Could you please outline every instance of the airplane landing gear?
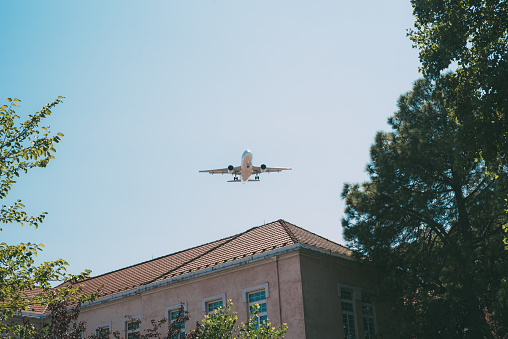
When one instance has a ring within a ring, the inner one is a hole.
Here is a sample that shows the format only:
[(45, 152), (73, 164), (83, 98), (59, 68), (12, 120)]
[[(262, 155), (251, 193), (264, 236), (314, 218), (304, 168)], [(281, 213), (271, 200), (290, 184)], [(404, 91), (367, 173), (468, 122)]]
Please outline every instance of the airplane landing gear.
[(255, 180), (259, 180), (259, 176), (257, 174), (255, 177)]

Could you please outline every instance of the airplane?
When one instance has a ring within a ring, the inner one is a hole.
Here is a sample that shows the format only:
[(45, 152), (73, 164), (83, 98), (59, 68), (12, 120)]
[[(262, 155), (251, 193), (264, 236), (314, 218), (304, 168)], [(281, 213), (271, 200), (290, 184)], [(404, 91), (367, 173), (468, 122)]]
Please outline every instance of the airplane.
[[(259, 166), (253, 166), (252, 163), (253, 153), (249, 150), (245, 150), (242, 156), (241, 166), (233, 167), (235, 166), (229, 165), (227, 168), (210, 170), (202, 170), (198, 172), (201, 172), (213, 174), (232, 174), (234, 179), (227, 182), (240, 182), (244, 183), (248, 181), (260, 181), (259, 178), (260, 173), (269, 172), (280, 172), (284, 170), (291, 170), (291, 168), (275, 167), (267, 167), (264, 163)], [(249, 179), (252, 174), (255, 174), (255, 179)], [(240, 174), (241, 180), (237, 179)]]

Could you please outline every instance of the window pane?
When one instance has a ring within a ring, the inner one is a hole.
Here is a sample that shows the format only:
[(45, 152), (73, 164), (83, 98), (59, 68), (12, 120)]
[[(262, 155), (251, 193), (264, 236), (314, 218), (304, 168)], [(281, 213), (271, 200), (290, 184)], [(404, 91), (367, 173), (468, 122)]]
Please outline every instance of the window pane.
[(105, 327), (97, 328), (96, 331), (96, 336), (100, 338), (106, 338), (109, 333), (109, 327), (107, 326)]
[(249, 294), (249, 302), (253, 302), (261, 300), (266, 299), (265, 293), (264, 289), (263, 291), (261, 291)]
[(375, 333), (374, 326), (374, 322), (373, 318), (368, 317), (364, 317), (364, 323), (365, 337), (366, 339), (370, 339), (374, 338)]
[(132, 321), (128, 322), (127, 326), (127, 330), (132, 331), (130, 330), (135, 330), (139, 328), (139, 322), (137, 321)]
[(257, 316), (256, 322), (254, 326), (257, 328), (257, 327), (261, 325), (262, 326), (263, 326), (263, 322), (267, 323), (268, 321), (267, 315), (263, 315), (261, 316)]
[(355, 332), (354, 320), (354, 316), (349, 314), (343, 314), (344, 339), (356, 339)]
[[(259, 305), (259, 309), (258, 313), (268, 312), (267, 311), (267, 309), (266, 302), (262, 303), (257, 305)], [(253, 304), (250, 308), (250, 313), (253, 313), (254, 312), (254, 308)]]
[(184, 312), (180, 312), (179, 310), (174, 310), (176, 311), (171, 311), (170, 314), (171, 320), (175, 320), (178, 316), (180, 313), (182, 317), (183, 315), (184, 317)]
[(341, 289), (341, 298), (343, 299), (352, 300), (352, 291), (344, 289)]
[(362, 310), (363, 314), (368, 315), (373, 315), (373, 311), (372, 306), (366, 305), (362, 305)]
[(174, 328), (180, 331), (183, 331), (185, 328), (185, 323), (180, 323), (182, 324), (174, 324), (173, 327)]
[(258, 305), (260, 305), (259, 313), (266, 312), (267, 312), (267, 307), (266, 302)]
[(207, 303), (207, 311), (210, 312), (211, 312), (223, 306), (223, 304), (222, 300), (218, 301), (212, 302)]
[(342, 308), (343, 311), (352, 312), (353, 312), (353, 304), (349, 302), (341, 302)]
[[(175, 310), (169, 312), (170, 323), (175, 323), (177, 320), (177, 318), (179, 315), (184, 316), (184, 312), (182, 312), (179, 310)], [(179, 328), (182, 329), (186, 328), (185, 327), (185, 322), (183, 322), (179, 324)], [(174, 337), (176, 338), (178, 339), (178, 337)]]
[(268, 320), (267, 316), (265, 314), (264, 316), (260, 316), (259, 318), (259, 322), (262, 326), (263, 322), (267, 322)]

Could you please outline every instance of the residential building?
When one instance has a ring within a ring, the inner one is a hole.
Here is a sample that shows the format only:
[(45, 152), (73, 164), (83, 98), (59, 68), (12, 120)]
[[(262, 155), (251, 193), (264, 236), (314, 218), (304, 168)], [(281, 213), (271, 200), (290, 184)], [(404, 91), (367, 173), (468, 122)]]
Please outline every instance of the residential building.
[[(268, 318), (274, 327), (287, 323), (288, 329), (286, 339), (372, 338), (387, 313), (369, 297), (369, 290), (375, 285), (376, 273), (369, 265), (353, 258), (350, 249), (283, 220), (278, 220), (229, 237), (87, 279), (84, 283), (84, 293), (91, 292), (102, 286), (102, 294), (97, 300), (82, 307), (80, 319), (87, 322), (87, 334), (120, 331), (125, 339), (149, 325), (152, 319), (158, 320), (165, 317), (172, 321), (178, 316), (178, 309), (181, 304), (189, 312), (190, 320), (181, 329), (182, 333), (189, 332), (197, 321), (202, 320), (205, 315), (226, 304), (229, 299), (233, 301), (233, 310), (238, 312), (239, 321), (247, 321), (254, 303), (260, 304), (258, 320), (261, 325)], [(32, 316), (43, 318), (48, 314), (33, 312)], [(133, 319), (140, 319), (142, 323), (138, 327)]]

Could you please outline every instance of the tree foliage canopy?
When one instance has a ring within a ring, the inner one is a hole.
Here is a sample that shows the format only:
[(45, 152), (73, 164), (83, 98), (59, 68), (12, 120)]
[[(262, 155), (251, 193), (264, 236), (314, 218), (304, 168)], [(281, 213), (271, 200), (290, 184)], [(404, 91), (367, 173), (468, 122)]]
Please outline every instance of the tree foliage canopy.
[[(35, 258), (44, 245), (31, 243), (9, 244), (1, 241), (0, 246), (0, 334), (12, 334), (20, 328), (20, 323), (10, 323), (12, 316), (22, 311), (28, 311), (49, 305), (52, 302), (75, 300), (77, 302), (87, 300), (95, 296), (78, 296), (79, 287), (71, 285), (89, 275), (89, 271), (76, 276), (67, 274), (66, 269), (67, 263), (62, 259), (36, 264)], [(26, 120), (20, 122), (21, 118), (14, 110), (19, 107), (20, 99), (7, 98), (7, 104), (0, 106), (0, 198), (3, 204), (20, 174), (26, 173), (31, 169), (39, 167), (46, 167), (50, 160), (54, 159), (55, 145), (61, 140), (62, 134), (51, 135), (49, 127), (41, 125), (45, 118), (49, 117), (52, 109), (61, 102), (60, 98), (42, 108), (40, 112), (28, 116)], [(44, 220), (46, 212), (34, 216), (28, 215), (21, 200), (18, 200), (9, 206), (2, 204), (0, 211), (0, 222), (4, 224), (26, 224), (36, 227)], [(55, 281), (67, 281), (71, 283), (57, 290), (51, 290), (51, 283)]]
[(379, 132), (371, 149), (371, 163), (366, 167), (371, 180), (362, 184), (345, 184), (343, 194), (346, 204), (345, 216), (342, 221), (345, 238), (361, 256), (367, 256), (382, 272), (381, 296), (391, 303), (396, 314), (392, 319), (400, 319), (394, 337), (426, 338), (431, 336), (448, 337), (489, 338), (494, 333), (500, 336), (508, 334), (507, 318), (508, 314), (508, 254), (501, 245), (503, 236), (502, 227), (508, 220), (504, 197), (498, 191), (506, 186), (506, 172), (499, 176), (489, 174), (484, 161), (475, 157), (475, 153), (459, 142), (462, 127), (451, 120), (447, 106), (447, 88), (436, 88), (435, 83), (423, 79), (415, 82), (412, 91), (401, 96), (398, 102), (399, 110), (388, 120), (394, 131), (390, 133)]
[(269, 321), (259, 324), (257, 317), (260, 307), (258, 304), (254, 304), (251, 315), (246, 323), (237, 324), (238, 318), (237, 314), (231, 310), (233, 304), (230, 299), (226, 306), (222, 307), (210, 314), (205, 316), (202, 323), (197, 323), (196, 329), (189, 334), (187, 338), (213, 339), (283, 339), (287, 331), (287, 326), (284, 325), (278, 328), (272, 327)]
[(451, 65), (457, 69), (445, 79), (451, 89), (448, 94), (449, 106), (453, 115), (466, 127), (462, 131), (463, 141), (477, 150), (493, 169), (501, 163), (508, 166), (508, 2), (504, 0), (411, 0), (416, 20), (414, 29), (409, 34), (411, 39), (420, 51), (419, 55), (423, 74), (434, 79), (438, 78), (441, 72)]

